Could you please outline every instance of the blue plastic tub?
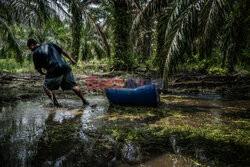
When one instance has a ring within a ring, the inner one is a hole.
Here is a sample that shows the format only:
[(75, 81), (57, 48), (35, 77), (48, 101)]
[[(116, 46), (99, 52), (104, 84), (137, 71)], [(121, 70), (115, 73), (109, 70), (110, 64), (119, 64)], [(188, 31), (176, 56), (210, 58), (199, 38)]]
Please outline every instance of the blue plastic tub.
[(125, 88), (115, 89), (117, 88), (107, 89), (105, 90), (107, 98), (108, 98), (110, 102), (115, 104), (122, 105), (143, 105), (156, 106), (159, 104), (160, 100), (159, 95), (158, 93), (155, 85), (144, 85), (146, 86), (141, 86), (134, 89), (129, 88)]

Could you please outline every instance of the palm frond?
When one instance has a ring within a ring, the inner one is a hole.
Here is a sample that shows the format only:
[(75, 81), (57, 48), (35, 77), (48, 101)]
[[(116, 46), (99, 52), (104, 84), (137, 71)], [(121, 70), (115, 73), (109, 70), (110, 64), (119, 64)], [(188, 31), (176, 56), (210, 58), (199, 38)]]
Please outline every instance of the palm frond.
[(47, 21), (49, 18), (53, 18), (59, 20), (59, 16), (57, 10), (54, 9), (52, 5), (52, 1), (46, 0), (32, 0), (28, 1), (22, 0), (11, 0), (10, 3), (13, 10), (11, 12), (13, 17), (15, 17), (15, 22), (23, 24), (34, 23), (34, 25), (42, 26), (41, 25), (42, 23)]
[(184, 53), (186, 49), (186, 48), (191, 47), (191, 45), (197, 34), (198, 20), (199, 16), (198, 14), (200, 10), (200, 5), (205, 1), (203, 0), (197, 0), (193, 1), (189, 0), (181, 0), (176, 5), (176, 6), (170, 16), (169, 24), (167, 25), (171, 26), (166, 29), (166, 40), (167, 40), (165, 45), (164, 54), (166, 54), (166, 58), (163, 75), (163, 85), (165, 89), (167, 85), (167, 83), (166, 83), (169, 72), (174, 69), (177, 65), (183, 58)]
[(16, 40), (10, 29), (6, 23), (0, 18), (0, 28), (5, 29), (3, 30), (7, 32), (8, 33), (3, 34), (7, 36), (8, 46), (9, 44), (9, 50), (10, 48), (13, 52), (15, 56), (15, 58), (17, 61), (17, 62), (21, 63), (23, 62), (22, 55), (22, 51), (20, 46)]
[(138, 26), (145, 17), (154, 15), (158, 13), (168, 4), (168, 0), (150, 0), (137, 15), (134, 20), (131, 28), (131, 35), (133, 32)]
[(105, 46), (105, 49), (108, 57), (110, 57), (110, 47), (108, 43), (105, 35), (102, 31), (101, 28), (88, 13), (84, 10), (82, 10), (84, 14), (89, 22), (90, 23), (91, 23), (90, 25), (95, 29), (101, 38)]

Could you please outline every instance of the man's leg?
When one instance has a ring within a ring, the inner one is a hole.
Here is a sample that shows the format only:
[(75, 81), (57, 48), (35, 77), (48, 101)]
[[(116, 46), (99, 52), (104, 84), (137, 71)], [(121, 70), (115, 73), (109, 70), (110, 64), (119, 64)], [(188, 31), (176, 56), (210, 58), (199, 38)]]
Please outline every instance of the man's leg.
[(75, 86), (71, 88), (81, 99), (84, 105), (85, 104), (89, 104), (87, 100), (84, 98), (81, 90), (78, 86)]
[(59, 104), (54, 94), (51, 90), (45, 90), (46, 93), (52, 101), (54, 105), (58, 107), (59, 105)]
[(59, 104), (53, 92), (51, 91), (54, 90), (58, 90), (59, 86), (60, 85), (62, 81), (63, 75), (61, 75), (61, 76), (53, 78), (46, 78), (45, 76), (44, 84), (43, 88), (45, 92), (52, 101), (54, 105), (58, 107), (59, 105)]

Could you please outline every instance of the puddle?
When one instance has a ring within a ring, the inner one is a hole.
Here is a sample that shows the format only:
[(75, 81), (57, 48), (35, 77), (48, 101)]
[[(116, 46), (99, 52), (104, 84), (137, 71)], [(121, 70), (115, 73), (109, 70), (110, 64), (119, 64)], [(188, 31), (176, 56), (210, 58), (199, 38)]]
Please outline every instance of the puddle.
[[(67, 165), (80, 166), (137, 166), (160, 167), (164, 166), (187, 167), (197, 166), (192, 159), (180, 155), (183, 151), (184, 147), (180, 147), (180, 143), (174, 135), (170, 136), (167, 141), (170, 145), (169, 152), (172, 154), (163, 154), (157, 157), (149, 154), (149, 160), (141, 162), (143, 156), (138, 145), (128, 141), (118, 148), (116, 141), (111, 137), (105, 134), (104, 127), (107, 125), (105, 121), (109, 120), (108, 124), (112, 124), (112, 120), (119, 125), (122, 121), (124, 125), (128, 122), (128, 126), (139, 125), (143, 121), (139, 122), (140, 116), (138, 120), (126, 119), (121, 110), (119, 119), (125, 119), (119, 122), (112, 118), (117, 113), (108, 113), (109, 105), (104, 96), (90, 96), (86, 98), (91, 104), (82, 108), (82, 102), (78, 99), (59, 99), (59, 102), (62, 106), (56, 109), (48, 98), (39, 98), (26, 102), (20, 102), (16, 105), (8, 106), (0, 106), (0, 165), (11, 166), (34, 166), (34, 160), (45, 166), (54, 166), (58, 167)], [(225, 100), (220, 96), (216, 94), (199, 94), (182, 97), (177, 97), (180, 99), (165, 100), (168, 107), (168, 115), (162, 120), (170, 124), (174, 124), (178, 126), (183, 124), (195, 127), (204, 123), (218, 125), (231, 126), (232, 120), (236, 118), (249, 119), (246, 113), (250, 108), (250, 101), (242, 100)], [(193, 157), (205, 161), (207, 160), (205, 148), (196, 146)], [(160, 115), (156, 115), (151, 122), (153, 124), (161, 123)], [(127, 164), (126, 161), (138, 162), (141, 164)], [(180, 110), (180, 112), (170, 112), (173, 110)], [(132, 111), (130, 116), (135, 116)], [(117, 151), (122, 154), (117, 156)], [(125, 163), (119, 164), (121, 161)]]
[(176, 152), (176, 154), (180, 153), (181, 147), (177, 146), (175, 137), (174, 136), (170, 136), (170, 138), (169, 139), (172, 146), (172, 148), (175, 154)]
[(132, 143), (129, 143), (125, 144), (122, 150), (122, 158), (129, 161), (135, 161), (135, 160), (140, 158), (139, 152), (137, 147), (133, 144)]
[(177, 155), (172, 155), (172, 156), (168, 154), (166, 154), (153, 158), (150, 160), (146, 162), (142, 163), (139, 165), (135, 165), (135, 167), (198, 167), (198, 165), (194, 165), (196, 164), (189, 158), (182, 157)]
[(20, 102), (15, 108), (9, 107), (2, 109), (0, 120), (0, 130), (1, 138), (0, 136), (1, 146), (1, 155), (4, 154), (4, 158), (8, 158), (5, 160), (10, 163), (17, 162), (20, 164), (25, 164), (28, 159), (36, 154), (36, 145), (43, 132), (45, 128), (45, 122), (48, 117), (49, 112), (43, 108), (42, 104), (38, 102)]
[[(61, 124), (62, 127), (64, 123), (72, 123), (77, 122), (81, 127), (77, 133), (79, 133), (79, 136), (87, 141), (87, 137), (84, 132), (87, 130), (89, 131), (98, 129), (98, 127), (102, 127), (102, 119), (94, 119), (97, 117), (103, 115), (107, 111), (108, 107), (108, 103), (103, 96), (91, 96), (93, 97), (87, 97), (91, 104), (83, 108), (80, 100), (66, 99), (60, 99), (59, 102), (63, 105), (59, 108), (57, 108), (52, 105), (50, 100), (41, 98), (26, 102), (21, 102), (14, 106), (1, 107), (0, 116), (0, 149), (1, 147), (0, 155), (1, 159), (0, 161), (8, 166), (15, 166), (18, 164), (22, 166), (31, 166), (32, 157), (34, 157), (37, 153), (37, 146), (43, 135), (46, 130), (46, 125), (52, 125)], [(47, 161), (43, 164), (47, 164), (50, 166), (60, 166), (66, 159), (65, 155), (56, 159), (55, 162)], [(77, 136), (78, 134), (74, 134)]]

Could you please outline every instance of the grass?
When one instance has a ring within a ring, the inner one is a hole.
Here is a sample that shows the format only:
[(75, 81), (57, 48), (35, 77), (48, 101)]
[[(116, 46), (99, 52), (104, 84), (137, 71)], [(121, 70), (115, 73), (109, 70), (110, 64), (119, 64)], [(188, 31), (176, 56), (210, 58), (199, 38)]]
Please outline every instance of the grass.
[[(160, 106), (159, 108), (141, 107), (126, 107), (114, 105), (110, 109), (110, 114), (107, 121), (111, 123), (105, 128), (105, 132), (112, 136), (117, 142), (133, 142), (140, 146), (143, 154), (148, 155), (154, 154), (155, 152), (162, 153), (174, 153), (173, 146), (170, 141), (171, 137), (176, 140), (176, 145), (181, 148), (181, 154), (189, 157), (191, 156), (194, 160), (206, 165), (219, 166), (243, 166), (250, 163), (250, 158), (248, 157), (250, 150), (250, 130), (249, 132), (250, 122), (246, 117), (235, 117), (229, 118), (226, 116), (221, 115), (218, 118), (208, 113), (187, 113), (181, 109), (170, 109), (165, 106)], [(205, 160), (198, 156), (195, 156), (199, 150), (203, 150), (203, 153), (206, 159)], [(179, 101), (180, 98), (176, 99), (169, 98), (172, 102)], [(216, 120), (221, 122), (217, 123), (212, 123)], [(245, 115), (249, 114), (246, 111)], [(232, 110), (231, 112), (236, 112)]]
[(34, 69), (33, 61), (23, 60), (25, 61), (21, 64), (16, 62), (16, 60), (12, 58), (8, 58), (10, 59), (0, 59), (0, 71), (5, 72), (18, 73), (35, 72), (35, 67)]
[[(76, 65), (71, 65), (73, 71), (77, 73), (85, 73), (102, 72), (106, 72), (110, 71), (111, 63), (109, 59), (108, 58), (104, 58), (100, 59), (95, 58), (93, 59), (86, 61), (88, 62), (79, 60)], [(6, 72), (17, 73), (35, 72), (36, 70), (34, 69), (33, 60), (30, 61), (26, 59), (25, 58), (23, 64), (17, 63), (15, 59), (13, 58), (9, 58), (7, 59), (0, 59), (0, 71)], [(207, 67), (206, 72), (209, 74), (224, 75), (228, 73), (228, 70), (225, 68), (221, 68), (219, 63), (214, 63), (214, 60), (203, 60), (197, 63), (191, 62), (187, 62), (184, 66), (186, 67), (183, 69), (179, 69), (180, 71), (183, 70), (191, 71), (194, 70), (199, 70), (204, 68), (207, 64), (212, 64)], [(147, 71), (150, 70), (155, 70), (156, 67), (152, 65), (152, 61), (148, 60), (143, 64), (138, 65), (137, 70)], [(250, 74), (250, 66), (242, 65), (237, 65), (235, 68), (235, 73), (238, 73), (244, 75)], [(70, 65), (70, 62), (66, 59), (69, 63)], [(196, 62), (198, 61), (197, 59)]]
[(94, 59), (88, 61), (88, 62), (79, 61), (78, 60), (77, 65), (73, 65), (71, 66), (73, 71), (79, 73), (83, 73), (83, 72), (87, 73), (96, 72), (104, 72), (109, 71), (109, 60), (105, 58), (99, 60), (99, 59), (94, 58)]
[[(8, 58), (10, 59), (0, 59), (0, 71), (4, 72), (19, 73), (23, 73), (36, 72), (35, 68), (34, 67), (33, 61), (28, 61), (26, 58), (22, 64), (16, 62), (16, 60), (12, 58)], [(107, 59), (103, 59), (99, 60), (97, 59), (93, 59), (88, 62), (78, 61), (77, 65), (70, 65), (73, 71), (77, 73), (81, 73), (86, 72), (84, 73), (97, 72), (104, 72), (109, 70), (108, 61)]]

